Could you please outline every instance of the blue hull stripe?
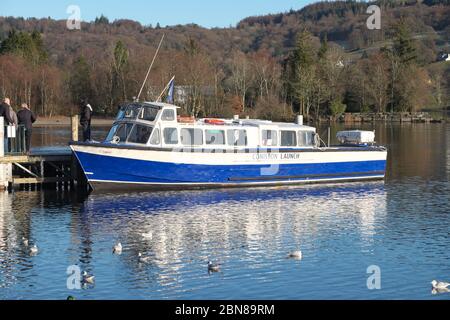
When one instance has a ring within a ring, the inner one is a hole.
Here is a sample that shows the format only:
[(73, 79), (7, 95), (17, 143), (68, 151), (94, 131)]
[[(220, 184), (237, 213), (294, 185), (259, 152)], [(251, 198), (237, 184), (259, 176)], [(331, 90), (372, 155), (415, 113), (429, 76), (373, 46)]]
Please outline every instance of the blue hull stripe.
[(383, 176), (385, 171), (386, 161), (371, 161), (301, 164), (280, 164), (276, 174), (267, 176), (261, 175), (261, 169), (271, 167), (267, 165), (214, 165), (180, 164), (139, 160), (105, 156), (82, 152), (76, 152), (77, 157), (89, 180), (100, 181), (110, 181), (136, 183), (158, 183), (165, 184), (190, 183), (194, 184), (209, 183), (227, 184), (246, 183), (250, 181), (262, 182), (266, 181), (270, 182), (282, 180), (298, 181), (318, 178), (323, 179), (328, 177), (333, 178), (343, 178)]

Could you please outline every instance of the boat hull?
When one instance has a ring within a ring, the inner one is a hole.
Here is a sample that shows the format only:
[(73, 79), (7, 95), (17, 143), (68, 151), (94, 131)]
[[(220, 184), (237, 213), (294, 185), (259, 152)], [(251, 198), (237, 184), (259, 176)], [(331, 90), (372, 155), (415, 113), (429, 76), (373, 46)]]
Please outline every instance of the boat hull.
[(264, 186), (368, 180), (383, 179), (385, 174), (387, 151), (379, 147), (357, 148), (339, 148), (304, 150), (297, 149), (281, 150), (276, 149), (238, 150), (230, 152), (226, 150), (190, 150), (138, 148), (99, 144), (79, 143), (70, 145), (93, 189), (144, 189), (159, 190)]

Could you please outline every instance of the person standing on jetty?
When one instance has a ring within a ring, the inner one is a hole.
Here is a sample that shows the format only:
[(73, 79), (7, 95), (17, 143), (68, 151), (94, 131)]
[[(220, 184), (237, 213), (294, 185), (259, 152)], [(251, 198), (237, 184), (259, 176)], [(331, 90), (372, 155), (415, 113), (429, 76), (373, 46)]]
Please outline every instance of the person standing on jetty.
[(32, 125), (36, 120), (37, 119), (34, 113), (31, 111), (26, 103), (22, 103), (21, 108), (22, 108), (17, 114), (18, 121), (19, 125), (24, 125), (25, 129), (26, 151), (28, 154), (30, 151), (31, 141), (32, 129)]
[(81, 106), (80, 123), (82, 127), (83, 133), (83, 141), (90, 141), (91, 139), (91, 121), (93, 109), (92, 108), (88, 102), (86, 98), (81, 100)]
[(11, 121), (10, 125), (16, 126), (17, 128), (18, 122), (18, 118), (16, 113), (12, 107), (13, 106), (9, 105), (9, 114)]
[[(13, 133), (17, 133), (18, 119), (17, 115), (12, 106), (10, 104), (9, 106), (9, 110), (8, 110), (11, 121), (12, 122), (8, 125), (14, 127), (11, 129), (15, 132)], [(8, 142), (7, 149), (9, 152), (13, 152), (15, 148), (16, 144), (16, 135), (14, 135), (11, 137), (9, 137), (9, 132), (8, 134)]]
[[(10, 109), (11, 111), (12, 109), (10, 101), (10, 98), (6, 97), (5, 97), (3, 101), (0, 105), (0, 117), (4, 117), (4, 125), (7, 126), (11, 124), (14, 124), (14, 120), (11, 117)], [(4, 140), (5, 150), (10, 151), (11, 148), (9, 139), (8, 139), (7, 135), (5, 135)]]
[(11, 106), (10, 103), (10, 99), (7, 97), (5, 97), (2, 104), (0, 104), (0, 117), (4, 117), (5, 121), (4, 124), (6, 125), (13, 124), (13, 119), (11, 119), (10, 114), (10, 110)]

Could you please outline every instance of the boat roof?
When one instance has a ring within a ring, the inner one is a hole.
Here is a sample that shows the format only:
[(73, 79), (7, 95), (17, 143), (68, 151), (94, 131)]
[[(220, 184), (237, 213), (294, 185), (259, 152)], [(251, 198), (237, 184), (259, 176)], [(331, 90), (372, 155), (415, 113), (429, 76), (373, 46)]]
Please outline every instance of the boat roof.
[(280, 122), (273, 122), (269, 120), (251, 119), (243, 119), (239, 121), (244, 125), (252, 125), (260, 127), (267, 126), (275, 126), (285, 128), (291, 128), (296, 129), (300, 128), (309, 129), (314, 129), (314, 127), (304, 125), (300, 125), (296, 123)]
[(147, 104), (155, 106), (162, 108), (168, 107), (171, 108), (181, 108), (175, 105), (163, 102), (157, 102), (145, 101), (144, 104)]
[[(233, 126), (238, 126), (269, 127), (274, 127), (288, 129), (296, 130), (300, 129), (309, 130), (315, 130), (315, 128), (310, 126), (304, 125), (300, 125), (296, 123), (274, 122), (269, 120), (253, 119), (221, 119), (224, 123), (224, 125)], [(142, 104), (150, 105), (158, 107), (161, 109), (166, 108), (172, 108), (181, 109), (178, 106), (164, 102), (144, 101)], [(194, 123), (179, 123), (185, 125), (193, 124), (200, 125), (205, 125), (212, 126), (204, 121), (207, 119), (212, 119), (210, 118), (197, 118)]]
[[(296, 123), (273, 122), (269, 120), (251, 119), (219, 119), (225, 122), (223, 125), (228, 126), (236, 126), (257, 127), (262, 128), (266, 127), (270, 129), (270, 128), (289, 129), (296, 130), (300, 129), (307, 130), (315, 130), (315, 128), (310, 126), (296, 124)], [(207, 118), (200, 118), (202, 119), (197, 119), (196, 124), (199, 125), (212, 125), (204, 122)]]

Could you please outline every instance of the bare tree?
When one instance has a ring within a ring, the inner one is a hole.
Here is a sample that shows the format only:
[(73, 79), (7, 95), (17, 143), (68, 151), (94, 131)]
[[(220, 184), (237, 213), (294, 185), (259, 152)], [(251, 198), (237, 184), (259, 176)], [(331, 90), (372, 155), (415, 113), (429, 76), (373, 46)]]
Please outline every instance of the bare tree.
[(230, 80), (232, 84), (235, 94), (241, 98), (242, 104), (242, 112), (245, 112), (246, 108), (246, 99), (250, 84), (251, 80), (250, 64), (246, 55), (239, 51), (233, 52), (232, 59), (230, 65), (230, 69), (231, 73)]
[(368, 89), (368, 93), (372, 98), (375, 102), (376, 107), (378, 112), (384, 112), (388, 101), (389, 73), (387, 60), (385, 59), (384, 55), (380, 54), (372, 55), (367, 62), (367, 77), (369, 82)]

